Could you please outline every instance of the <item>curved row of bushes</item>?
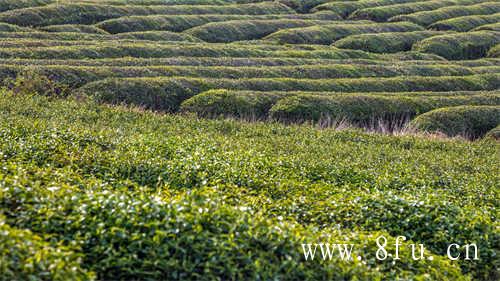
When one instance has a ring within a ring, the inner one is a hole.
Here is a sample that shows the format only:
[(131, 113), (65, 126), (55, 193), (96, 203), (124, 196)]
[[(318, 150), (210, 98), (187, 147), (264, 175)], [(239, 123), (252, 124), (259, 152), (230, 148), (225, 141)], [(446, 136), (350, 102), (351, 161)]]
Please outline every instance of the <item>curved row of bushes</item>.
[(179, 45), (168, 44), (134, 43), (104, 43), (87, 46), (66, 46), (54, 48), (39, 48), (25, 49), (21, 48), (13, 49), (0, 49), (0, 57), (7, 58), (52, 59), (91, 59), (114, 58), (128, 57), (145, 58), (155, 58), (184, 56), (195, 57), (285, 57), (308, 58), (342, 59), (353, 58), (376, 58), (375, 55), (360, 51), (332, 48), (321, 50), (306, 51), (304, 50), (296, 50), (286, 47), (271, 45), (253, 45), (253, 46), (192, 44)]
[(198, 26), (214, 22), (221, 22), (235, 20), (262, 20), (285, 19), (308, 20), (337, 20), (342, 19), (336, 14), (328, 11), (311, 14), (278, 14), (256, 15), (241, 15), (219, 14), (182, 15), (160, 15), (138, 16), (130, 16), (117, 18), (104, 21), (97, 23), (96, 27), (103, 29), (112, 34), (126, 32), (140, 31), (157, 30), (163, 30), (179, 32)]
[(487, 31), (487, 30), (491, 31), (495, 31), (500, 32), (500, 21), (499, 23), (495, 23), (483, 25), (476, 28), (471, 31), (481, 31), (483, 30)]
[[(115, 66), (74, 66), (58, 65), (36, 66), (4, 65), (0, 65), (0, 82), (22, 76), (26, 73), (30, 73), (47, 77), (53, 81), (72, 87), (78, 87), (90, 82), (107, 78), (146, 77), (192, 77), (226, 79), (271, 78), (321, 79), (376, 77), (419, 76), (464, 76), (478, 74), (473, 68), (451, 65), (413, 65), (409, 64), (397, 65), (356, 65), (340, 64), (309, 66), (311, 65), (294, 66), (254, 67), (198, 66), (130, 66), (125, 67)], [(480, 68), (480, 73), (495, 73), (498, 69), (486, 69)]]
[(445, 34), (444, 32), (436, 31), (415, 31), (411, 32), (394, 32), (386, 33), (366, 34), (354, 35), (348, 36), (333, 43), (333, 46), (340, 48), (361, 50), (369, 52), (380, 53), (391, 53), (409, 51), (415, 43), (424, 39), (435, 36)]
[(40, 30), (48, 32), (55, 32), (74, 33), (78, 33), (99, 34), (109, 34), (109, 33), (97, 27), (89, 25), (73, 24), (65, 24), (63, 25), (54, 25), (42, 27), (41, 26)]
[(487, 2), (474, 5), (459, 5), (447, 7), (440, 8), (435, 10), (419, 12), (406, 15), (396, 16), (389, 19), (391, 21), (406, 21), (413, 22), (420, 25), (424, 26), (428, 26), (439, 21), (465, 16), (480, 15), (488, 15), (498, 13), (500, 12), (500, 3), (494, 2)]
[[(334, 22), (330, 21), (303, 20), (289, 19), (281, 19), (279, 20), (238, 20), (210, 23), (206, 24), (186, 30), (184, 33), (188, 34), (210, 43), (219, 43), (248, 40), (260, 39), (270, 34), (278, 31), (282, 29), (297, 28), (301, 27), (318, 26), (330, 24), (334, 24)], [(339, 22), (335, 24), (343, 24)]]
[(458, 17), (446, 20), (439, 21), (434, 23), (429, 26), (430, 29), (441, 30), (451, 30), (461, 32), (466, 32), (474, 29), (481, 26), (490, 24), (500, 22), (500, 12), (492, 15), (478, 15)]
[(490, 49), (494, 46), (500, 43), (500, 33), (489, 31), (479, 31), (475, 32), (455, 33), (431, 37), (418, 42), (412, 46), (414, 51), (432, 53), (451, 60), (474, 59), (485, 57)]
[(245, 14), (249, 15), (268, 14), (293, 14), (295, 11), (285, 5), (275, 2), (261, 2), (263, 3), (235, 5), (207, 5), (151, 6), (130, 5), (124, 6), (119, 6), (92, 4), (54, 4), (46, 6), (13, 10), (0, 13), (0, 21), (23, 26), (41, 26), (63, 24), (94, 24), (108, 19), (134, 15), (169, 14), (169, 15), (180, 14)]
[(366, 33), (403, 32), (418, 31), (425, 30), (421, 27), (410, 22), (387, 23), (359, 24), (354, 22), (351, 24), (337, 24), (291, 29), (278, 31), (266, 37), (265, 39), (278, 42), (281, 44), (330, 44), (338, 40), (348, 36)]
[(15, 25), (4, 23), (0, 23), (0, 32), (23, 32), (30, 31), (30, 29), (22, 27)]
[(443, 133), (449, 136), (465, 136), (469, 138), (478, 138), (483, 136), (489, 131), (500, 125), (500, 106), (496, 105), (497, 106), (463, 106), (443, 108), (437, 109), (426, 113), (419, 116), (412, 121), (411, 125), (418, 130), (428, 132), (436, 132)]
[(355, 11), (359, 9), (373, 7), (386, 6), (395, 4), (417, 2), (421, 0), (360, 0), (358, 1), (330, 1), (324, 4), (319, 5), (315, 7), (312, 11), (320, 11), (329, 10), (338, 13), (345, 18)]
[(500, 58), (500, 44), (495, 45), (493, 48), (490, 49), (488, 53), (488, 57), (495, 58)]
[(498, 126), (489, 131), (488, 132), (485, 136), (487, 138), (491, 138), (496, 140), (500, 140), (500, 125), (498, 125)]
[(480, 3), (485, 0), (430, 0), (432, 1), (415, 2), (405, 3), (379, 7), (367, 8), (357, 10), (349, 16), (350, 19), (366, 19), (381, 22), (389, 20), (391, 18), (401, 15), (410, 14), (422, 11), (432, 10), (444, 7), (455, 5), (470, 5)]
[(55, 2), (55, 0), (2, 0), (0, 3), (0, 12), (17, 9), (31, 7), (42, 6), (50, 4)]
[(269, 0), (85, 0), (80, 2), (99, 4), (116, 5), (143, 5), (147, 6), (154, 5), (165, 5), (169, 6), (174, 5), (218, 5), (241, 4), (247, 4), (251, 3), (264, 2)]
[(177, 111), (180, 104), (185, 100), (202, 92), (214, 89), (266, 91), (290, 91), (341, 92), (390, 92), (413, 91), (470, 91), (493, 90), (500, 88), (500, 74), (482, 74), (480, 75), (444, 77), (425, 77), (415, 76), (388, 78), (327, 79), (322, 80), (294, 79), (281, 78), (277, 79), (262, 78), (256, 79), (203, 79), (176, 77), (166, 78), (113, 78), (89, 83), (78, 90), (78, 94), (95, 97), (96, 101), (113, 104), (132, 104), (155, 110), (168, 111)]
[(287, 122), (317, 121), (328, 118), (335, 120), (344, 120), (352, 124), (367, 125), (378, 120), (384, 120), (388, 121), (406, 119), (437, 108), (461, 105), (500, 105), (500, 92), (473, 93), (448, 95), (440, 96), (438, 92), (433, 95), (408, 95), (404, 93), (378, 94), (361, 94), (355, 93), (349, 94), (329, 93), (271, 92), (258, 92), (218, 90), (212, 90), (195, 96), (183, 102), (181, 106), (181, 111), (193, 112), (202, 117), (216, 117), (220, 116), (244, 118), (250, 117), (261, 119), (274, 119)]

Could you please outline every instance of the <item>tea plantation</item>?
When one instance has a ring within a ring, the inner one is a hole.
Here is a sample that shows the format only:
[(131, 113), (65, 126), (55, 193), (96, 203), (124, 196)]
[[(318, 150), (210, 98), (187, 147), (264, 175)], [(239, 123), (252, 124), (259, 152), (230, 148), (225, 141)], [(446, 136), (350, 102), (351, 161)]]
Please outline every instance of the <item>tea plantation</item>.
[[(500, 182), (500, 8), (498, 1), (475, 0), (0, 0), (0, 280), (491, 280), (500, 279), (500, 224), (498, 219)], [(319, 249), (313, 261), (304, 257), (303, 243), (352, 243), (352, 259), (321, 258)], [(478, 259), (466, 259), (465, 244), (477, 247)], [(425, 246), (424, 258), (417, 259), (411, 250), (414, 243)], [(380, 236), (386, 237), (385, 250), (391, 255), (380, 260)], [(451, 255), (449, 244), (458, 245)]]

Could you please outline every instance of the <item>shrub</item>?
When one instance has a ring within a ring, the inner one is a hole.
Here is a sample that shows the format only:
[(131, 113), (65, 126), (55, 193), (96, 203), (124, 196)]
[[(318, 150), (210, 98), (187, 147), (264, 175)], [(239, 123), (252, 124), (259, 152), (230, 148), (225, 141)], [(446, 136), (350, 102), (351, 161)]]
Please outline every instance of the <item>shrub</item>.
[(6, 224), (4, 216), (0, 216), (0, 268), (3, 280), (31, 280), (35, 281), (50, 280), (94, 280), (93, 275), (85, 270), (81, 266), (81, 255), (72, 251), (67, 247), (60, 245), (53, 245), (45, 241), (42, 237), (38, 236), (27, 230), (21, 230), (14, 228)]
[(269, 110), (270, 117), (276, 119), (289, 122), (305, 121), (310, 120), (317, 122), (324, 118), (330, 118), (334, 120), (345, 120), (352, 123), (364, 126), (368, 126), (380, 120), (383, 120), (393, 126), (398, 124), (390, 124), (390, 123), (408, 119), (414, 116), (434, 109), (448, 106), (465, 105), (500, 105), (500, 95), (459, 96), (445, 97), (436, 96), (416, 97), (405, 97), (400, 95), (394, 96), (379, 96), (373, 95), (351, 94), (349, 95), (321, 96), (315, 95), (296, 95), (281, 99)]
[(441, 30), (451, 30), (460, 32), (464, 32), (472, 30), (478, 27), (486, 25), (490, 23), (497, 23), (500, 19), (500, 13), (490, 15), (480, 15), (466, 16), (449, 19), (436, 22), (429, 26), (430, 29)]
[(0, 12), (17, 9), (31, 7), (47, 5), (52, 3), (56, 0), (2, 0), (2, 2), (0, 2)]
[(391, 53), (407, 51), (412, 49), (413, 44), (424, 39), (435, 36), (444, 34), (444, 32), (434, 31), (415, 31), (411, 32), (401, 32), (381, 33), (371, 34), (351, 35), (337, 41), (333, 44), (335, 47), (347, 49), (354, 49), (378, 53)]
[(412, 95), (408, 93), (374, 94), (359, 94), (286, 92), (265, 92), (213, 90), (195, 96), (182, 103), (181, 110), (195, 113), (200, 116), (207, 117), (228, 116), (233, 117), (266, 119), (270, 117), (286, 122), (319, 121), (324, 118), (329, 118), (335, 120), (343, 120), (360, 125), (368, 125), (379, 120), (383, 120), (389, 122), (397, 120), (404, 120), (425, 112), (442, 107), (462, 105), (500, 105), (500, 97), (499, 93), (486, 94), (478, 93), (463, 95), (459, 93), (454, 95), (426, 94)]
[(488, 51), (488, 57), (495, 58), (500, 58), (500, 44), (497, 44)]
[[(435, 10), (418, 12), (407, 15), (396, 16), (389, 19), (391, 21), (409, 21), (424, 26), (428, 26), (434, 23), (448, 19), (455, 20), (454, 18), (466, 16), (473, 16), (465, 19), (466, 22), (484, 18), (484, 19), (488, 24), (488, 16), (483, 16), (485, 15), (494, 14), (500, 12), (500, 4), (493, 2), (488, 2), (475, 5), (459, 5), (440, 8)], [(457, 31), (467, 31), (473, 28), (472, 27), (468, 29), (458, 29), (448, 28)], [(428, 28), (437, 28), (433, 25)], [(439, 30), (449, 30), (447, 29), (438, 29)], [(490, 22), (494, 22), (492, 18)], [(460, 26), (460, 21), (457, 25)], [(490, 19), (493, 16), (489, 16)], [(496, 18), (498, 21), (498, 16)]]
[(38, 72), (30, 70), (22, 70), (15, 78), (5, 79), (2, 82), (6, 87), (16, 94), (32, 95), (34, 94), (47, 96), (52, 97), (59, 97), (66, 96), (70, 93), (67, 85), (63, 83), (54, 80)]
[(319, 92), (323, 91), (340, 92), (389, 92), (412, 91), (464, 91), (495, 90), (499, 88), (499, 74), (484, 74), (483, 75), (444, 77), (424, 77), (416, 76), (412, 77), (380, 78), (340, 79), (311, 80), (303, 79), (288, 79), (284, 78), (278, 79), (241, 79), (237, 80), (225, 79), (200, 79), (176, 77), (170, 78), (144, 78), (108, 79), (90, 83), (79, 89), (79, 95), (94, 96), (98, 102), (117, 104), (123, 103), (137, 105), (157, 110), (177, 111), (181, 102), (204, 91), (216, 89), (267, 91), (314, 91)]
[(330, 1), (324, 4), (316, 6), (312, 11), (319, 11), (330, 10), (338, 13), (345, 18), (355, 11), (359, 9), (373, 7), (383, 6), (396, 4), (417, 2), (421, 0), (361, 0), (359, 1)]
[(336, 14), (329, 12), (321, 12), (313, 14), (284, 14), (252, 15), (209, 14), (191, 15), (160, 15), (138, 16), (131, 16), (112, 19), (100, 22), (95, 26), (114, 34), (116, 33), (155, 30), (162, 30), (180, 32), (191, 28), (209, 23), (236, 20), (276, 20), (280, 19), (313, 20), (336, 20), (340, 19)]
[(421, 131), (430, 132), (438, 132), (443, 133), (449, 136), (455, 136), (460, 135), (473, 138), (481, 137), (488, 132), (500, 124), (500, 106), (459, 106), (457, 107), (453, 107), (437, 109), (421, 115), (416, 118), (412, 122), (412, 126)]
[(376, 21), (386, 21), (393, 17), (401, 15), (409, 14), (418, 12), (423, 11), (432, 10), (453, 5), (467, 5), (473, 4), (480, 3), (484, 0), (433, 0), (427, 1), (410, 3), (396, 4), (387, 6), (368, 8), (361, 9), (357, 10), (352, 14), (350, 15), (349, 19), (366, 19)]
[(413, 50), (421, 52), (426, 52), (436, 54), (446, 58), (454, 60), (467, 59), (475, 59), (485, 57), (489, 49), (500, 42), (500, 37), (498, 33), (487, 31), (480, 31), (476, 32), (472, 32), (449, 34), (437, 36), (425, 39), (413, 45)]
[(48, 32), (54, 32), (75, 33), (80, 33), (99, 34), (107, 34), (109, 33), (97, 27), (93, 26), (86, 25), (72, 24), (67, 24), (65, 25), (54, 25), (42, 27), (41, 26), (40, 30)]
[(488, 24), (480, 26), (472, 30), (473, 31), (480, 31), (484, 30), (487, 31), (487, 30), (500, 32), (500, 23), (494, 23), (492, 24)]
[(124, 40), (128, 39), (137, 40), (160, 41), (174, 41), (197, 42), (202, 42), (199, 39), (188, 34), (182, 34), (173, 32), (165, 31), (148, 31), (146, 32), (135, 32), (121, 33), (113, 36), (112, 38), (116, 38), (120, 40)]
[(211, 23), (205, 24), (201, 26), (195, 27), (184, 32), (207, 42), (228, 42), (248, 40), (260, 39), (270, 34), (283, 29), (321, 25), (332, 24), (331, 21), (294, 20), (293, 20), (288, 19), (284, 20), (239, 20)]
[(0, 23), (0, 32), (18, 32), (29, 31), (29, 29), (28, 28), (20, 27), (15, 25), (4, 23)]
[(103, 5), (95, 4), (56, 4), (40, 7), (20, 9), (4, 12), (0, 14), (0, 21), (23, 26), (41, 26), (61, 24), (93, 24), (108, 19), (134, 15), (166, 14), (170, 15), (179, 14), (246, 14), (250, 15), (267, 14), (286, 14), (293, 13), (293, 10), (284, 5), (274, 2), (261, 2), (263, 3), (252, 4), (212, 6), (208, 5), (192, 6), (187, 5), (171, 6), (142, 6), (138, 5), (120, 6)]
[(488, 132), (485, 136), (485, 138), (489, 138), (497, 140), (500, 140), (500, 125), (496, 127)]
[(291, 43), (292, 44), (330, 44), (339, 39), (352, 35), (367, 33), (401, 32), (418, 31), (424, 30), (423, 28), (417, 25), (410, 23), (387, 23), (365, 24), (359, 24), (354, 22), (351, 24), (335, 24), (283, 30), (276, 32), (266, 37), (267, 40), (271, 40), (279, 42), (281, 44)]
[(7, 58), (55, 59), (92, 59), (115, 58), (131, 57), (140, 58), (159, 58), (184, 56), (197, 57), (274, 57), (315, 58), (335, 59), (348, 58), (374, 58), (375, 56), (365, 52), (354, 50), (345, 50), (334, 48), (311, 50), (299, 50), (283, 46), (267, 45), (244, 46), (230, 45), (213, 45), (186, 43), (182, 46), (181, 43), (171, 44), (159, 44), (143, 42), (140, 43), (136, 42), (105, 42), (96, 45), (78, 46), (66, 46), (54, 48), (10, 49), (0, 49), (0, 57)]

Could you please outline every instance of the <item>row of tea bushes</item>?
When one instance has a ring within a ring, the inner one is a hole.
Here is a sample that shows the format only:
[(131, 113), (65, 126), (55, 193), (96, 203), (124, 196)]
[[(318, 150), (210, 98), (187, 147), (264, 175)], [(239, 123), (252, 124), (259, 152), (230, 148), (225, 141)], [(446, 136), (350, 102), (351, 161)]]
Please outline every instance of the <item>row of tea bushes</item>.
[(460, 5), (445, 7), (439, 9), (414, 13), (407, 15), (403, 15), (394, 17), (389, 20), (391, 21), (407, 21), (415, 23), (426, 27), (430, 25), (439, 21), (465, 16), (478, 15), (488, 15), (495, 14), (500, 12), (500, 3), (494, 2), (487, 2), (474, 5)]
[[(268, 57), (274, 58), (279, 57), (309, 58), (324, 59), (340, 59), (357, 58), (374, 59), (379, 57), (375, 55), (361, 51), (332, 48), (313, 50), (303, 50), (275, 45), (254, 45), (250, 46), (202, 44), (173, 44), (169, 43), (165, 44), (142, 43), (120, 43), (104, 42), (100, 44), (87, 46), (65, 46), (54, 48), (39, 48), (25, 49), (21, 48), (7, 49), (0, 49), (0, 57), (5, 58), (48, 59), (92, 59), (115, 58), (131, 57), (140, 58), (159, 58), (185, 56), (192, 57)], [(423, 58), (429, 58), (427, 55)]]
[(319, 5), (311, 11), (322, 11), (326, 10), (333, 11), (339, 14), (345, 18), (355, 11), (364, 8), (386, 6), (396, 4), (417, 2), (421, 0), (361, 0), (359, 1), (330, 1), (324, 4)]
[(491, 138), (496, 140), (500, 140), (500, 125), (498, 125), (498, 126), (489, 131), (485, 136), (485, 138)]
[(476, 71), (475, 67), (471, 68), (457, 65), (418, 65), (406, 64), (398, 65), (383, 65), (361, 64), (357, 65), (345, 64), (320, 65), (276, 66), (266, 68), (241, 66), (237, 67), (219, 66), (130, 66), (123, 67), (115, 66), (98, 66), (36, 65), (29, 66), (0, 64), (0, 81), (5, 81), (22, 76), (27, 73), (44, 76), (55, 82), (72, 87), (79, 87), (93, 81), (114, 77), (176, 77), (222, 78), (231, 79), (266, 78), (322, 79), (376, 77), (419, 76), (464, 76), (478, 74), (496, 73), (499, 67), (481, 67)]
[(0, 32), (26, 32), (31, 30), (28, 28), (22, 27), (15, 25), (4, 23), (0, 23)]
[(242, 15), (220, 14), (181, 15), (160, 15), (138, 16), (130, 16), (107, 20), (96, 24), (95, 26), (113, 34), (117, 33), (154, 30), (164, 30), (177, 32), (181, 32), (194, 27), (203, 25), (208, 23), (229, 21), (234, 20), (272, 20), (276, 19), (305, 20), (338, 20), (342, 19), (337, 14), (327, 11), (310, 14), (278, 14), (256, 15)]
[(278, 31), (266, 37), (267, 40), (275, 41), (281, 44), (330, 44), (345, 37), (352, 35), (367, 33), (403, 32), (420, 31), (424, 30), (422, 27), (412, 23), (406, 22), (400, 22), (396, 23), (384, 23), (362, 24), (337, 24), (299, 28)]
[(495, 106), (464, 106), (443, 108), (437, 109), (421, 115), (412, 121), (412, 126), (421, 131), (430, 132), (436, 132), (443, 133), (449, 136), (455, 136), (459, 135), (471, 138), (476, 138), (484, 136), (489, 131), (500, 125), (500, 105)]
[(352, 19), (365, 19), (382, 22), (390, 19), (397, 16), (402, 15), (414, 13), (422, 11), (432, 10), (444, 7), (455, 5), (470, 5), (480, 3), (485, 1), (483, 0), (432, 0), (430, 1), (414, 2), (377, 7), (360, 9), (351, 14), (349, 18)]
[(109, 19), (127, 16), (138, 15), (165, 14), (171, 15), (180, 14), (237, 14), (248, 15), (271, 14), (292, 14), (296, 12), (285, 5), (275, 2), (261, 2), (263, 3), (235, 5), (206, 5), (152, 6), (129, 5), (125, 6), (119, 6), (92, 4), (55, 4), (46, 6), (13, 10), (0, 13), (0, 21), (23, 26), (42, 26), (62, 24), (92, 24)]
[(500, 44), (495, 45), (493, 48), (492, 47), (488, 53), (488, 57), (495, 58), (500, 58)]
[(165, 111), (177, 111), (183, 101), (205, 91), (216, 89), (265, 91), (290, 91), (341, 92), (386, 92), (417, 91), (470, 91), (495, 90), (500, 87), (500, 74), (482, 74), (481, 75), (438, 77), (427, 77), (415, 76), (388, 78), (327, 79), (301, 79), (279, 78), (240, 79), (236, 80), (230, 79), (203, 79), (176, 77), (162, 78), (113, 78), (89, 83), (78, 90), (79, 95), (91, 96), (99, 102), (114, 104), (128, 104), (140, 106), (150, 109)]
[(500, 105), (500, 92), (465, 92), (463, 96), (459, 91), (452, 95), (436, 93), (427, 94), (397, 93), (386, 94), (382, 93), (364, 94), (353, 93), (349, 94), (333, 93), (272, 92), (258, 92), (218, 90), (213, 90), (195, 96), (183, 102), (181, 106), (181, 111), (193, 112), (202, 117), (217, 117), (221, 116), (243, 118), (272, 119), (287, 122), (298, 122), (309, 121), (318, 122), (325, 119), (346, 121), (355, 125), (365, 126), (380, 120), (387, 122), (412, 118), (419, 114), (443, 107), (462, 105)]
[(32, 7), (41, 6), (47, 5), (55, 2), (57, 0), (2, 0), (0, 3), (0, 12), (17, 9)]
[(206, 24), (186, 30), (184, 33), (194, 36), (206, 42), (215, 43), (219, 43), (248, 40), (260, 39), (270, 34), (278, 31), (284, 29), (314, 26), (318, 26), (336, 24), (343, 24), (342, 20), (338, 22), (326, 21), (308, 20), (286, 19), (282, 19), (278, 20), (238, 20), (210, 23)]
[(500, 32), (500, 23), (491, 23), (493, 24), (489, 24), (477, 27), (478, 28), (473, 29), (473, 31), (476, 31), (487, 30)]
[[(3, 95), (0, 99), (0, 110), (5, 118), (0, 119), (0, 145), (6, 169), (2, 170), (2, 180), (12, 184), (3, 185), (0, 202), (10, 225), (40, 233), (51, 233), (54, 240), (75, 241), (82, 246), (85, 267), (93, 270), (101, 280), (121, 276), (125, 279), (141, 279), (162, 274), (178, 279), (203, 279), (205, 267), (214, 273), (236, 279), (248, 277), (234, 274), (248, 271), (252, 280), (256, 272), (265, 272), (265, 277), (295, 276), (302, 278), (371, 280), (380, 278), (466, 280), (455, 268), (460, 264), (464, 274), (472, 274), (477, 279), (487, 280), (494, 276), (498, 235), (495, 217), (498, 150), (496, 143), (481, 144), (455, 140), (434, 140), (409, 136), (394, 137), (350, 131), (316, 130), (307, 126), (288, 127), (277, 124), (247, 124), (231, 121), (212, 121), (97, 106), (93, 103), (68, 100), (48, 100), (39, 96)], [(355, 261), (344, 264), (332, 259), (328, 264), (297, 262), (301, 241), (322, 241), (318, 228), (344, 241), (352, 241), (366, 265)], [(397, 263), (375, 261), (374, 256), (376, 249), (375, 239), (381, 230), (393, 245), (392, 235), (406, 235), (412, 242), (425, 244), (428, 250), (439, 255), (430, 260), (414, 262), (409, 251)], [(482, 259), (477, 263), (462, 261), (451, 266), (445, 256), (449, 241), (478, 244)], [(251, 251), (252, 259), (281, 257), (272, 263), (280, 268), (241, 261)], [(192, 252), (205, 259), (205, 254), (218, 259), (206, 264), (191, 262)], [(342, 232), (353, 233), (354, 237), (339, 237), (333, 226)], [(323, 275), (323, 265), (337, 273)], [(117, 247), (110, 251), (110, 245), (131, 245), (135, 247)], [(172, 262), (171, 257), (187, 261), (181, 264)], [(299, 222), (303, 227), (292, 228), (292, 222)], [(26, 182), (40, 183), (31, 189)], [(356, 238), (358, 230), (368, 235)], [(180, 247), (188, 251), (169, 251)], [(351, 275), (344, 276), (344, 267)], [(134, 254), (143, 255), (140, 261)]]
[(481, 29), (485, 25), (493, 24), (499, 22), (500, 22), (500, 13), (489, 15), (478, 15), (458, 17), (446, 20), (436, 22), (429, 26), (430, 29), (439, 30), (451, 30), (461, 32), (466, 32), (475, 29)]
[(176, 5), (219, 5), (242, 4), (247, 4), (261, 2), (270, 1), (268, 0), (61, 0), (61, 2), (77, 2), (98, 4), (117, 5), (142, 5), (146, 6), (157, 5), (165, 5), (169, 6)]
[(475, 32), (455, 33), (431, 37), (418, 42), (413, 45), (413, 50), (421, 52), (426, 52), (435, 54), (451, 60), (474, 59), (485, 57), (491, 48), (500, 43), (500, 33), (491, 31), (479, 31)]
[(369, 52), (380, 53), (391, 53), (409, 51), (415, 43), (427, 38), (445, 34), (444, 32), (436, 31), (414, 31), (412, 32), (394, 32), (386, 33), (366, 34), (354, 35), (348, 36), (333, 43), (333, 46), (340, 48), (361, 50)]
[(99, 34), (109, 34), (109, 33), (97, 27), (89, 25), (73, 24), (65, 24), (61, 25), (54, 25), (42, 27), (41, 26), (40, 31), (53, 32), (74, 33), (78, 33)]
[(474, 67), (475, 73), (482, 67), (495, 67), (500, 65), (500, 60), (495, 58), (486, 58), (475, 60), (449, 61), (441, 60), (400, 60), (387, 56), (382, 56), (378, 59), (316, 59), (276, 57), (278, 58), (260, 58), (256, 57), (252, 58), (224, 57), (179, 57), (157, 58), (133, 58), (129, 57), (88, 60), (84, 59), (21, 59), (16, 58), (4, 59), (0, 59), (0, 65), (41, 66), (55, 65), (78, 66), (103, 66), (124, 67), (157, 66), (203, 66), (256, 67), (287, 66), (314, 65), (376, 65), (385, 66), (390, 65), (394, 66), (413, 65), (444, 65), (470, 67)]

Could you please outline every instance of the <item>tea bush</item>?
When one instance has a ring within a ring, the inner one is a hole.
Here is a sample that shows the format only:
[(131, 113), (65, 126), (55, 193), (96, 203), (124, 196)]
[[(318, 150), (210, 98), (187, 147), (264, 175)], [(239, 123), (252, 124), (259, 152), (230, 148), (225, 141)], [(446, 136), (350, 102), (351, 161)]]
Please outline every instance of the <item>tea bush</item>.
[(434, 31), (415, 31), (413, 32), (401, 32), (368, 34), (354, 35), (348, 36), (333, 43), (333, 46), (340, 48), (363, 50), (363, 51), (379, 53), (391, 53), (407, 51), (412, 49), (413, 44), (427, 38), (445, 34), (444, 32)]
[(464, 32), (472, 30), (476, 28), (481, 29), (481, 26), (487, 25), (493, 23), (497, 23), (500, 19), (500, 13), (489, 15), (482, 15), (466, 16), (449, 19), (436, 22), (429, 26), (429, 28), (439, 30), (451, 30), (460, 32)]
[[(440, 8), (435, 10), (419, 12), (414, 13), (407, 15), (396, 16), (390, 19), (390, 21), (406, 21), (413, 22), (420, 25), (424, 26), (428, 26), (439, 21), (465, 16), (478, 15), (488, 15), (498, 13), (500, 12), (500, 4), (493, 2), (487, 2), (474, 5), (459, 5), (447, 7)], [(456, 30), (459, 31), (468, 31), (466, 30)]]
[(425, 39), (417, 43), (413, 46), (413, 50), (423, 52), (427, 52), (439, 55), (448, 59), (456, 60), (465, 59), (476, 59), (486, 56), (490, 48), (491, 48), (500, 42), (500, 38), (499, 33), (488, 31), (479, 31), (475, 32), (471, 32), (451, 34), (437, 36)]
[(330, 44), (347, 36), (368, 33), (400, 32), (421, 31), (424, 29), (423, 28), (410, 22), (386, 23), (364, 24), (359, 24), (355, 22), (351, 24), (335, 24), (283, 30), (276, 32), (266, 37), (267, 40), (277, 41), (282, 44)]
[(416, 2), (419, 2), (419, 0), (361, 0), (359, 1), (331, 1), (321, 5), (316, 6), (312, 11), (317, 11), (330, 10), (338, 13), (344, 17), (344, 18), (348, 16), (355, 11), (359, 9), (372, 7), (385, 6), (396, 4)]
[(412, 123), (412, 126), (422, 131), (435, 132), (440, 132), (450, 136), (464, 135), (477, 138), (482, 136), (500, 124), (500, 106), (462, 106), (460, 107), (453, 107), (437, 109), (421, 115), (416, 118)]
[(100, 34), (109, 34), (109, 33), (97, 27), (93, 26), (85, 25), (71, 24), (68, 24), (64, 25), (57, 25), (47, 26), (40, 28), (40, 30), (50, 32), (55, 32), (74, 33), (79, 33)]
[(410, 14), (422, 11), (433, 10), (444, 7), (456, 5), (470, 5), (480, 3), (485, 0), (430, 0), (432, 1), (414, 2), (377, 7), (360, 9), (351, 14), (349, 18), (352, 19), (364, 19), (376, 21), (386, 21), (393, 17), (401, 15)]

